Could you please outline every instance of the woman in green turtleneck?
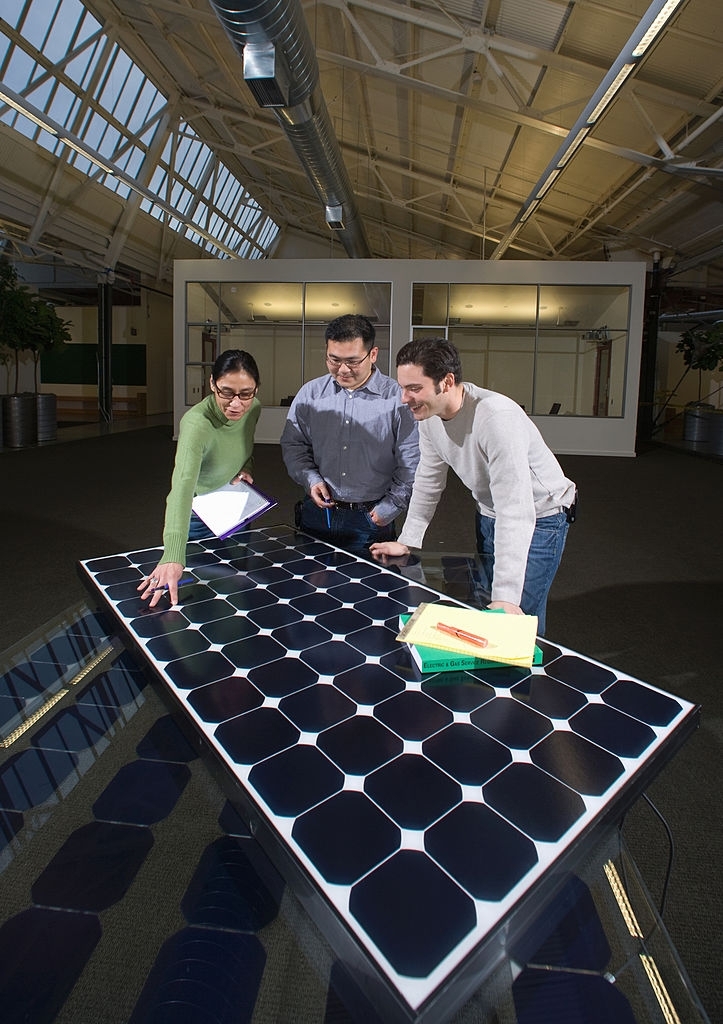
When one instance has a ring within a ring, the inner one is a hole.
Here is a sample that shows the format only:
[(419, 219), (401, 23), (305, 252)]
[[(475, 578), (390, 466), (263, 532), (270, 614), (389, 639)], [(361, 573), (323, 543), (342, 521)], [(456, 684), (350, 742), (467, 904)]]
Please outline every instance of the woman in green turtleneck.
[(210, 380), (211, 394), (186, 412), (181, 420), (171, 490), (167, 498), (163, 540), (163, 556), (156, 567), (138, 588), (153, 607), (167, 588), (172, 605), (178, 601), (178, 582), (184, 569), (187, 541), (213, 536), (191, 508), (193, 497), (216, 489), (232, 481), (254, 482), (250, 473), (255, 428), (262, 408), (256, 397), (260, 381), (257, 364), (250, 354), (241, 350), (228, 350), (220, 355), (214, 364)]

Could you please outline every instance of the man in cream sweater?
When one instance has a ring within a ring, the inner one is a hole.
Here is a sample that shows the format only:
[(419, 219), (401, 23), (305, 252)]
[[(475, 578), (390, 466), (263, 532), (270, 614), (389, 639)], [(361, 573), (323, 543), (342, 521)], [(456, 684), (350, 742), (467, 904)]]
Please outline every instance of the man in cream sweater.
[(418, 339), (404, 346), (397, 355), (397, 378), (402, 390), (402, 399), (419, 423), (420, 458), (406, 520), (398, 541), (373, 544), (369, 550), (380, 560), (406, 555), (411, 548), (420, 548), (445, 486), (450, 465), (472, 494), (476, 503), (476, 531), (483, 581), (491, 599), (488, 608), (538, 616), (538, 633), (544, 636), (547, 597), (562, 555), (570, 522), (575, 521), (576, 485), (564, 475), (560, 465), (523, 409), (508, 397), (463, 381), (458, 349), (446, 339)]

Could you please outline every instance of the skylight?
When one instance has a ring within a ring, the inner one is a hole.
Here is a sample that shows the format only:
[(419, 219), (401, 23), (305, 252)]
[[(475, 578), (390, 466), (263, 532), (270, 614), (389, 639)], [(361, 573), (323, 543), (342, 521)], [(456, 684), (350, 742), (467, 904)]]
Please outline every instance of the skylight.
[[(216, 256), (265, 257), (278, 232), (278, 226), (267, 216), (237, 178), (185, 122), (170, 114), (167, 97), (157, 88), (79, 0), (4, 0), (0, 33), (0, 81), (28, 104), (28, 115), (0, 101), (0, 120), (69, 164), (125, 198), (139, 191), (142, 209)], [(68, 134), (63, 138), (52, 132), (54, 124)], [(151, 167), (151, 152), (162, 154)], [(45, 114), (47, 128), (39, 127)]]

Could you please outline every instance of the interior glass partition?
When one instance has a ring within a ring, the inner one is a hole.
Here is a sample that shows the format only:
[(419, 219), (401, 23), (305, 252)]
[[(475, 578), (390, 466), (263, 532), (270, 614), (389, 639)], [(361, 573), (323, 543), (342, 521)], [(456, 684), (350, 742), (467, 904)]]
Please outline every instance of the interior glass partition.
[(188, 282), (186, 288), (186, 316), (185, 403), (193, 405), (206, 395), (213, 362), (222, 351), (238, 347), (250, 352), (257, 361), (261, 378), (260, 399), (265, 406), (288, 406), (301, 384), (326, 372), (324, 335), (328, 322), (345, 313), (358, 313), (369, 317), (376, 327), (376, 342), (379, 348), (378, 365), (384, 372), (389, 373), (391, 283), (357, 282), (350, 283), (233, 281), (229, 282)]
[[(630, 288), (626, 285), (490, 284), (425, 282), (412, 284), (410, 332), (397, 341), (397, 349), (410, 337), (447, 336), (460, 350), (465, 378), (515, 399), (532, 416), (623, 417), (630, 314)], [(256, 357), (262, 380), (260, 399), (265, 406), (288, 406), (302, 383), (326, 372), (324, 332), (329, 322), (345, 312), (367, 315), (375, 325), (379, 350), (378, 367), (390, 374), (392, 282), (340, 282), (188, 281), (186, 288), (186, 405), (192, 405), (206, 394), (213, 360), (226, 348), (244, 348)]]
[(594, 417), (622, 417), (629, 327), (630, 289), (626, 286), (556, 286), (416, 283), (413, 287), (412, 310), (412, 337), (446, 336), (460, 351), (465, 379), (510, 396), (532, 415), (560, 415)]
[(540, 286), (539, 291), (539, 316), (533, 413), (612, 417), (622, 417), (629, 324), (629, 288), (602, 286)]

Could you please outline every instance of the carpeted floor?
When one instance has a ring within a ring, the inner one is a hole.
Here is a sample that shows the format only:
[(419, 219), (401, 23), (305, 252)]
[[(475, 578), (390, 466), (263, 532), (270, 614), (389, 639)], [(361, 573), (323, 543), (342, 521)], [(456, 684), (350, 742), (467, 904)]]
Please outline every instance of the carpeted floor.
[[(635, 459), (562, 457), (563, 468), (581, 489), (580, 517), (570, 533), (566, 554), (551, 595), (547, 637), (702, 705), (702, 725), (649, 788), (649, 795), (672, 828), (676, 857), (666, 902), (665, 921), (711, 1020), (723, 1020), (723, 995), (720, 978), (723, 832), (719, 792), (723, 766), (723, 730), (719, 652), (723, 597), (723, 551), (718, 534), (723, 498), (723, 475), (720, 463), (655, 446)], [(78, 559), (158, 544), (174, 453), (170, 427), (158, 427), (16, 451), (0, 451), (0, 527), (3, 573), (3, 605), (0, 617), (0, 652), (86, 595), (75, 571)], [(625, 822), (626, 835), (654, 897), (659, 900), (664, 887), (668, 848), (664, 827), (646, 803), (640, 800)], [(472, 499), (452, 476), (426, 540), (426, 548), (454, 552), (473, 551)], [(278, 445), (258, 445), (254, 477), (261, 488), (280, 500), (267, 521), (291, 523), (297, 490), (285, 473)]]

